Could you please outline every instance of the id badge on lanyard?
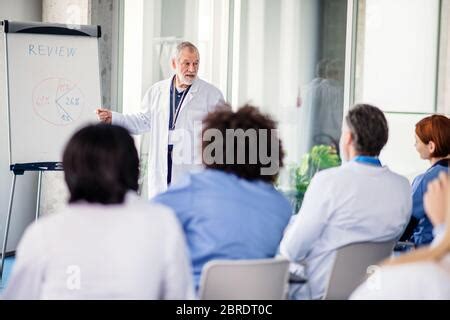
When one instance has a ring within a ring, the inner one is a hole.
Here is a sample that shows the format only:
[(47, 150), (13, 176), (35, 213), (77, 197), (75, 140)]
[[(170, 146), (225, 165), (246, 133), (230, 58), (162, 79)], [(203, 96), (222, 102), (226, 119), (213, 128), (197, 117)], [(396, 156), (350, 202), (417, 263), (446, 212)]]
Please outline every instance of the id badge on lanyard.
[(189, 91), (190, 87), (186, 88), (183, 93), (178, 103), (178, 105), (176, 105), (176, 95), (175, 80), (175, 76), (174, 78), (171, 87), (171, 93), (170, 114), (171, 123), (169, 123), (169, 145), (173, 145), (173, 132), (175, 128), (175, 125), (177, 120), (184, 100), (188, 91)]

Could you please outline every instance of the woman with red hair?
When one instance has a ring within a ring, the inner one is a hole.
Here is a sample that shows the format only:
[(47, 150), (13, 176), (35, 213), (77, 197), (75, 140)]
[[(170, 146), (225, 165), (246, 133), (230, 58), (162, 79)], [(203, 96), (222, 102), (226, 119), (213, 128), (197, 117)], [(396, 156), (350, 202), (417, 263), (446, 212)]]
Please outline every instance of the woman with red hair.
[[(448, 168), (450, 157), (450, 119), (442, 115), (433, 115), (423, 119), (417, 123), (415, 129), (416, 149), (422, 159), (430, 160), (431, 166), (425, 173), (418, 176), (414, 179), (412, 187), (413, 195), (413, 207), (411, 220), (405, 233), (402, 239), (408, 239), (414, 242), (416, 246), (419, 246), (431, 243), (434, 237), (433, 230), (433, 226), (425, 213), (423, 203), (423, 197), (427, 189), (428, 183), (438, 177), (439, 173), (443, 171), (448, 172)], [(436, 226), (434, 233), (439, 232), (440, 226)]]

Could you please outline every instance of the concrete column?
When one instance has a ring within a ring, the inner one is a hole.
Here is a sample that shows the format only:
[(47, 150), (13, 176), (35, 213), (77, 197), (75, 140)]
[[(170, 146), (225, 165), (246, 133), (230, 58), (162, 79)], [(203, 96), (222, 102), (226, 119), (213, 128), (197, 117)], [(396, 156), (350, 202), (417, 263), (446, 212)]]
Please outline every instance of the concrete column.
[(89, 0), (43, 0), (43, 22), (48, 22), (70, 24), (89, 24)]
[(116, 65), (116, 61), (117, 55), (113, 53), (114, 44), (119, 41), (119, 34), (118, 29), (114, 24), (114, 16), (117, 14), (118, 10), (119, 1), (109, 0), (90, 0), (90, 24), (101, 26), (102, 35), (99, 41), (100, 69), (102, 84), (102, 100), (103, 106), (117, 110), (117, 106), (112, 104), (112, 95), (113, 79), (112, 75), (114, 66)]
[[(90, 5), (89, 0), (43, 0), (42, 5), (42, 12), (43, 22), (70, 24), (89, 24)], [(67, 188), (64, 181), (64, 176), (63, 172), (46, 172), (43, 174), (42, 185), (42, 190), (40, 210), (42, 215), (50, 214), (61, 211), (68, 199), (69, 195)]]

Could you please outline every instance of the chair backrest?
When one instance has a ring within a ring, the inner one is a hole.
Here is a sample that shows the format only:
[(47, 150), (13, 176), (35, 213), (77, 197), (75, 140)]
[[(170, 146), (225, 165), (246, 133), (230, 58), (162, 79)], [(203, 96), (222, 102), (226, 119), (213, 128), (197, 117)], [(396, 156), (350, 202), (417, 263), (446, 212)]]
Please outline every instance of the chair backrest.
[(276, 258), (272, 259), (236, 260), (216, 260), (208, 262), (203, 269), (200, 282), (199, 297), (203, 300), (274, 300), (285, 299), (288, 287), (289, 265), (289, 261), (284, 259)]
[(338, 249), (324, 298), (332, 300), (343, 300), (348, 299), (351, 294), (356, 288), (365, 278), (370, 272), (370, 266), (375, 265), (392, 254), (396, 239), (384, 242), (367, 242), (355, 243), (347, 245)]

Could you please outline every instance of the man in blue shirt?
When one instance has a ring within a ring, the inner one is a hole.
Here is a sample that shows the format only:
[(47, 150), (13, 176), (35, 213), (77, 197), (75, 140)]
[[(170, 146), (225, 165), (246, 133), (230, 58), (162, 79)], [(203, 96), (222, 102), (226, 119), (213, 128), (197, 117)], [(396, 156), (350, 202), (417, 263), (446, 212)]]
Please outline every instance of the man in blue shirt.
[(205, 118), (202, 136), (203, 163), (206, 169), (197, 173), (191, 173), (181, 182), (173, 186), (166, 192), (156, 197), (155, 201), (166, 205), (172, 208), (182, 224), (190, 251), (195, 283), (198, 287), (203, 266), (209, 261), (217, 259), (255, 259), (270, 258), (275, 256), (285, 228), (289, 221), (292, 210), (289, 203), (273, 186), (281, 166), (284, 155), (280, 141), (275, 133), (275, 122), (268, 117), (262, 114), (254, 107), (246, 106), (235, 112), (227, 108), (211, 113)]

